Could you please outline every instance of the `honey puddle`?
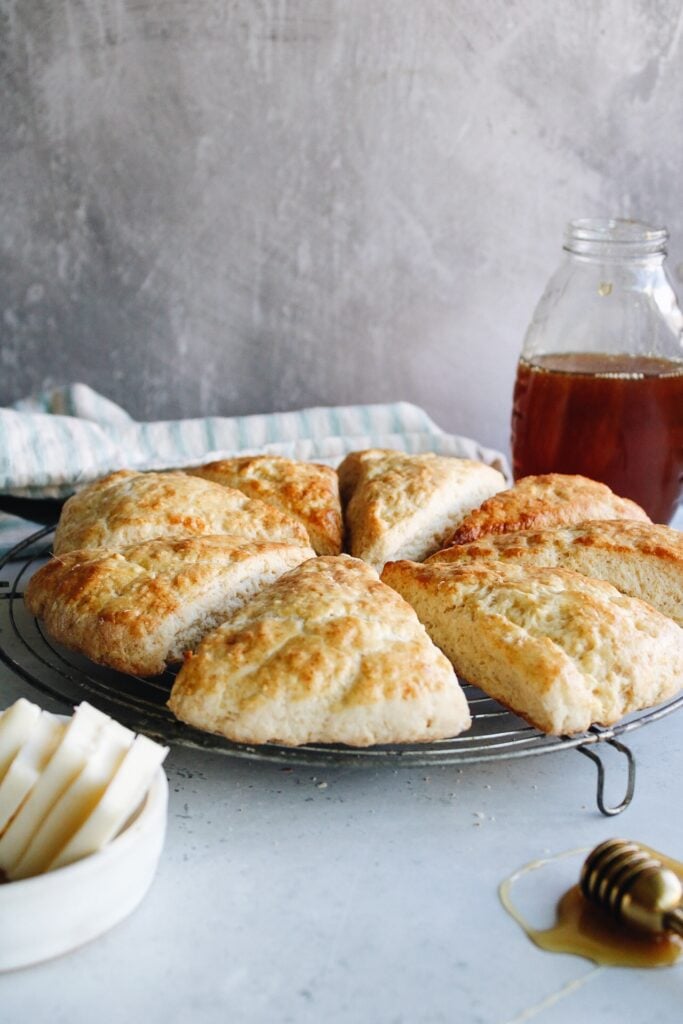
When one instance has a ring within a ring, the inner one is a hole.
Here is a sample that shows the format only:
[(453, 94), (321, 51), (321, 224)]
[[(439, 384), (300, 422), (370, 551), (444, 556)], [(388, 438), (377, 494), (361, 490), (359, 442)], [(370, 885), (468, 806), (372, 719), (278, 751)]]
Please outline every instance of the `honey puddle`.
[[(535, 929), (525, 918), (512, 901), (512, 893), (515, 883), (530, 872), (538, 870), (556, 861), (572, 856), (577, 857), (577, 878), (584, 859), (590, 848), (565, 852), (555, 857), (535, 861), (523, 867), (501, 883), (498, 891), (503, 906), (537, 946), (551, 952), (576, 954), (601, 965), (646, 968), (671, 966), (683, 955), (683, 940), (676, 935), (646, 936), (619, 926), (605, 912), (589, 903), (581, 894), (578, 884), (571, 887), (561, 898), (557, 906), (555, 924), (549, 929)], [(683, 864), (641, 844), (645, 851), (653, 855), (683, 880)]]

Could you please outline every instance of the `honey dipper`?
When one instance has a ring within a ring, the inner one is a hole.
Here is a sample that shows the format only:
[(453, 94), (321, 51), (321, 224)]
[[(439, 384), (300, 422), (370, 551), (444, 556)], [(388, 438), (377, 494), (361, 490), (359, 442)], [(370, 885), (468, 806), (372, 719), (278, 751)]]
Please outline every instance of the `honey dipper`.
[(683, 896), (683, 886), (678, 876), (653, 855), (634, 842), (621, 839), (610, 839), (600, 844), (588, 855), (581, 872), (580, 887), (583, 894), (588, 900), (601, 907), (620, 923), (650, 934), (670, 932), (683, 936), (683, 908), (680, 904)]

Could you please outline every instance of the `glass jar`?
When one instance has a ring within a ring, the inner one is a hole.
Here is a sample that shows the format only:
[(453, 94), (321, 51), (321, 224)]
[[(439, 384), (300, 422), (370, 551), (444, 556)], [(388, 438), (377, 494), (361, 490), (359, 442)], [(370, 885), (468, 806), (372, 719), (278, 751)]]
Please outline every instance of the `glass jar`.
[(683, 473), (683, 317), (664, 265), (668, 232), (663, 228), (653, 228), (641, 222), (622, 220), (576, 220), (566, 227), (563, 260), (549, 281), (528, 328), (518, 368), (513, 401), (512, 430), (513, 471), (516, 479), (526, 475), (556, 472), (583, 475), (607, 483), (616, 494), (636, 500), (655, 522), (670, 523), (682, 494)]

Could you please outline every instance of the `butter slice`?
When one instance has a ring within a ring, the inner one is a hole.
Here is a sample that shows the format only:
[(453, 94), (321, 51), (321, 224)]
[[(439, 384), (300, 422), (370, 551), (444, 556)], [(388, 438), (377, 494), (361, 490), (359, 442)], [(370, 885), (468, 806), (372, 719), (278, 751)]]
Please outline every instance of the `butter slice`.
[(0, 716), (0, 782), (2, 781), (12, 761), (27, 739), (40, 714), (41, 710), (38, 705), (32, 703), (24, 698), (19, 698), (16, 702), (4, 711)]
[(29, 735), (12, 760), (0, 786), (0, 835), (2, 834), (36, 783), (43, 769), (52, 755), (64, 731), (64, 723), (56, 716), (46, 711), (41, 711), (31, 730)]
[(0, 868), (10, 875), (33, 837), (52, 807), (82, 770), (96, 749), (98, 738), (105, 724), (110, 721), (109, 717), (84, 701), (76, 709), (71, 719), (67, 722), (60, 742), (21, 808), (0, 839)]
[(54, 804), (30, 840), (20, 860), (6, 873), (11, 880), (26, 878), (43, 872), (56, 858), (74, 834), (79, 830), (96, 807), (134, 739), (134, 733), (113, 720), (108, 719), (98, 735), (96, 748), (83, 768)]
[(94, 810), (53, 861), (48, 865), (47, 870), (52, 870), (66, 865), (98, 850), (115, 837), (138, 807), (153, 779), (155, 772), (166, 756), (168, 749), (142, 735), (138, 735), (127, 752)]

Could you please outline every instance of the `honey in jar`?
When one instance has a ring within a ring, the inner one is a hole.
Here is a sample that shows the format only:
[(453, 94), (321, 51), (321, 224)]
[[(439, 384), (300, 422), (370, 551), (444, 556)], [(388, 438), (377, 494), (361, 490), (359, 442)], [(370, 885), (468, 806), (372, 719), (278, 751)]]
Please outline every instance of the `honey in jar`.
[(655, 522), (669, 523), (680, 499), (683, 476), (683, 361), (678, 363), (653, 357), (591, 353), (570, 353), (537, 357), (535, 361), (520, 360), (514, 393), (512, 431), (514, 477), (551, 472), (579, 473), (607, 484), (615, 493), (636, 500)]
[(512, 449), (514, 478), (547, 472), (578, 473), (606, 483), (615, 493), (638, 502), (655, 522), (668, 523), (675, 513), (683, 488), (683, 319), (663, 265), (667, 231), (628, 221), (577, 221), (568, 226), (563, 264), (551, 279), (530, 326), (518, 367), (513, 400)]

